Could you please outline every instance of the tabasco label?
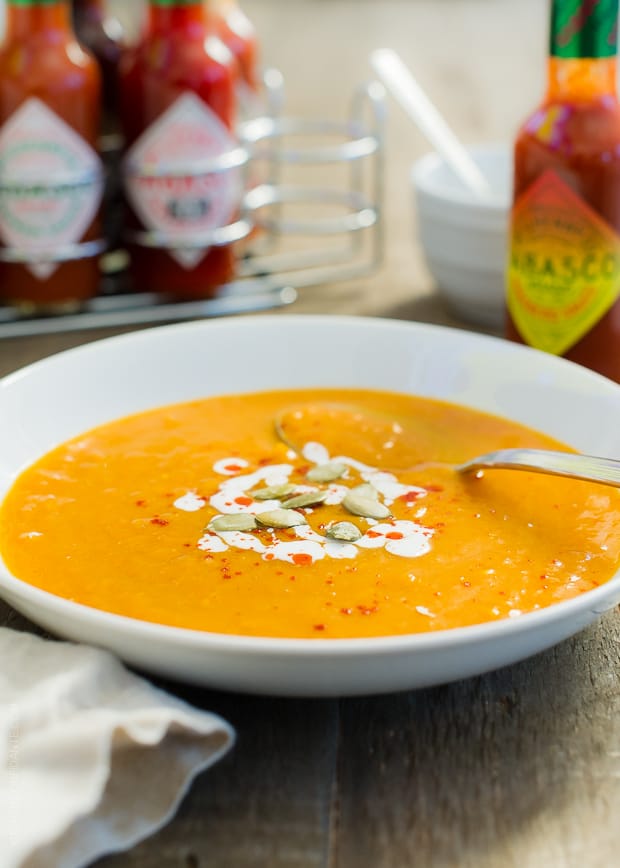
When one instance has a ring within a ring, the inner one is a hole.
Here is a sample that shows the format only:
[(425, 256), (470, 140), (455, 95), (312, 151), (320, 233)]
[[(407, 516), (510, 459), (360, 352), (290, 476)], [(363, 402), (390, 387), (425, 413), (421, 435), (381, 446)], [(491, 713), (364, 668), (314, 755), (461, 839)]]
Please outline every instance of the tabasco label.
[(127, 197), (136, 214), (146, 228), (158, 232), (172, 257), (184, 268), (191, 270), (202, 260), (208, 250), (208, 244), (198, 245), (201, 235), (230, 223), (238, 209), (242, 193), (241, 175), (238, 169), (214, 172), (206, 168), (206, 161), (234, 149), (237, 143), (217, 115), (194, 93), (186, 93), (177, 99), (137, 140), (127, 155), (125, 163), (125, 182)]
[(80, 135), (38, 98), (30, 98), (13, 113), (0, 129), (0, 238), (5, 245), (22, 253), (26, 259), (31, 254), (38, 259), (24, 265), (40, 280), (46, 280), (59, 266), (52, 261), (41, 261), (40, 256), (49, 253), (52, 257), (60, 248), (80, 241), (92, 222), (99, 208), (103, 190), (103, 168), (99, 156)]
[(553, 171), (547, 170), (517, 201), (513, 210), (510, 257), (508, 265), (508, 309), (518, 331), (528, 345), (561, 356), (591, 330), (615, 302), (620, 294), (620, 236)]

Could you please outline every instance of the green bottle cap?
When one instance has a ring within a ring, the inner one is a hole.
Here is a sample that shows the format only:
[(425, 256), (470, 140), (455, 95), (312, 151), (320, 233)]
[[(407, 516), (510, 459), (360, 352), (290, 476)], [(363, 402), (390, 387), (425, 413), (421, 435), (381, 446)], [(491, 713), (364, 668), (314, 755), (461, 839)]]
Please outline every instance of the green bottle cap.
[(612, 57), (617, 54), (617, 32), (619, 0), (553, 0), (551, 16), (550, 53), (552, 57), (571, 59), (580, 58), (601, 58)]

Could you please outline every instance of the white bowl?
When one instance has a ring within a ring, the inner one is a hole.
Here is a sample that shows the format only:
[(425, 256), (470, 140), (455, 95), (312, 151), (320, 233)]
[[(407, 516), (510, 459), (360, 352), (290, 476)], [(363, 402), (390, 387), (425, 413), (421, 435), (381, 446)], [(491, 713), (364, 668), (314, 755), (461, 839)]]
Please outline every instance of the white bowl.
[[(0, 499), (21, 470), (58, 443), (104, 421), (166, 403), (216, 394), (281, 387), (338, 386), (383, 388), (452, 400), (511, 418), (561, 438), (583, 451), (611, 456), (620, 455), (620, 386), (570, 362), (498, 339), (433, 326), (373, 319), (309, 316), (271, 316), (187, 324), (137, 332), (68, 351), (13, 374), (0, 383)], [(110, 649), (126, 661), (151, 672), (214, 687), (273, 694), (324, 695), (378, 693), (436, 684), (481, 673), (527, 657), (575, 633), (620, 601), (620, 576), (578, 597), (514, 619), (434, 633), (383, 638), (332, 640), (275, 639), (218, 635), (146, 623), (79, 605), (21, 582), (0, 561), (0, 594), (15, 608), (56, 634)]]
[(511, 196), (511, 149), (503, 145), (489, 145), (470, 149), (471, 155), (490, 183), (493, 196), (487, 201), (479, 201), (462, 184), (442, 158), (433, 152), (414, 163), (412, 177), (418, 221), (418, 231), (429, 269), (436, 281), (438, 290), (454, 314), (469, 322), (497, 328), (503, 325), (505, 305), (505, 273), (508, 225)]

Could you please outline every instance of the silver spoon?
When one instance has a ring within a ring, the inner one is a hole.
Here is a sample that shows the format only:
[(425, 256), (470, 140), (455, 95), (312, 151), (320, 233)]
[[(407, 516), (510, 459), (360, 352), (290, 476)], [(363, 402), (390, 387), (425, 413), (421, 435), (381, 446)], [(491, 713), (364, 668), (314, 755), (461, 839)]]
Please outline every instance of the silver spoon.
[(620, 461), (606, 458), (548, 450), (521, 448), (514, 448), (495, 451), (475, 458), (454, 467), (459, 472), (463, 473), (492, 468), (521, 470), (596, 482), (620, 488)]
[[(571, 478), (620, 487), (620, 461), (576, 453), (539, 449), (513, 448), (496, 451), (479, 456), (454, 466), (455, 471), (465, 474), (488, 469), (513, 469)], [(329, 427), (328, 419), (331, 414), (344, 412), (349, 415), (352, 426), (351, 435), (355, 434), (355, 425), (368, 420), (385, 439), (407, 433), (397, 422), (351, 405), (313, 403), (284, 409), (275, 416), (275, 430), (278, 438), (296, 453), (303, 456), (303, 447), (309, 440), (320, 439), (322, 420)], [(308, 435), (300, 442), (299, 430), (303, 430), (304, 415), (309, 420)], [(396, 468), (392, 465), (388, 468), (405, 470), (423, 466), (423, 462), (412, 462), (408, 465)], [(386, 451), (386, 461), (392, 456)], [(299, 432), (291, 434), (291, 429)]]

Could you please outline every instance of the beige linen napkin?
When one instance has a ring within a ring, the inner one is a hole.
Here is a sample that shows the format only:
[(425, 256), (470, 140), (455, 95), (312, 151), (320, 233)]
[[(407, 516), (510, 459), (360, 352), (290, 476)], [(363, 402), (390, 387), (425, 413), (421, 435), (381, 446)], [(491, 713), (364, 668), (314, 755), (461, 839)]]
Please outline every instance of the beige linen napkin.
[(111, 654), (85, 646), (43, 640), (32, 635), (0, 628), (0, 868), (78, 868), (109, 852), (126, 850), (164, 825), (172, 816), (195, 775), (219, 759), (234, 742), (231, 726), (215, 715), (195, 709), (128, 672)]

